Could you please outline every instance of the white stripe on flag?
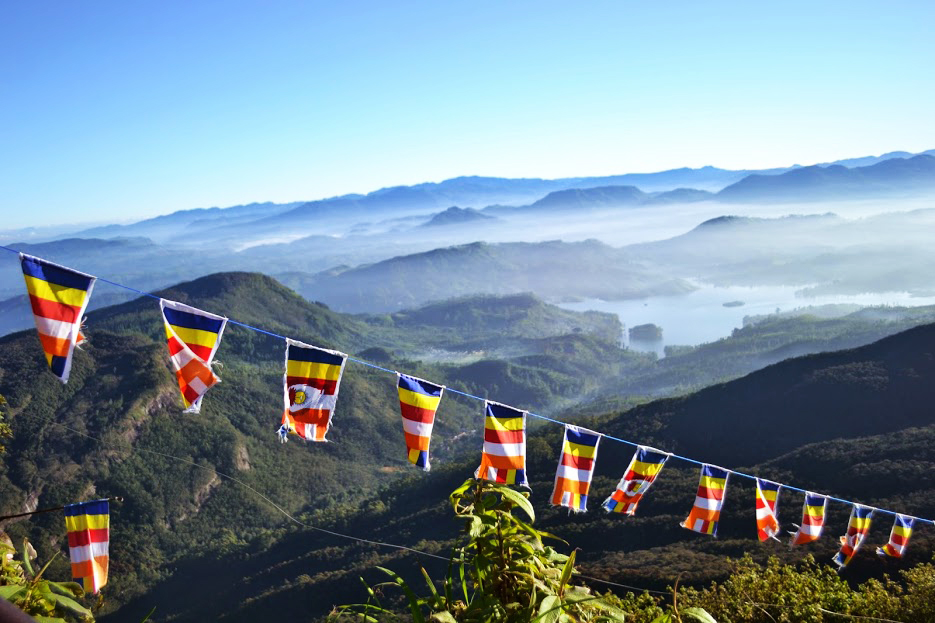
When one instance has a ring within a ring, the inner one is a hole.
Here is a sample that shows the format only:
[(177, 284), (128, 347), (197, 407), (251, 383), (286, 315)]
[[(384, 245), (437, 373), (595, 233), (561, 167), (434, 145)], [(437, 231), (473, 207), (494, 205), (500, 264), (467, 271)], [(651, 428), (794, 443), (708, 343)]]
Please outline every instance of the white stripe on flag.
[(67, 323), (63, 321), (46, 318), (37, 315), (33, 315), (38, 332), (44, 335), (60, 339), (70, 339), (74, 333), (79, 329), (78, 324)]
[(426, 423), (418, 422), (402, 418), (404, 431), (409, 434), (410, 434), (422, 437), (429, 437), (432, 431), (433, 425), (432, 423)]
[(562, 464), (558, 466), (557, 473), (557, 477), (580, 482), (590, 482), (591, 476), (591, 472), (588, 470), (583, 470)]
[(525, 444), (520, 443), (504, 444), (485, 441), (484, 443), (483, 452), (490, 455), (512, 457), (520, 456), (524, 455), (524, 450)]
[(722, 504), (722, 500), (719, 500), (701, 497), (702, 496), (696, 496), (696, 499), (694, 505), (696, 507), (708, 510), (719, 510)]
[(69, 547), (69, 559), (73, 563), (83, 562), (89, 560), (93, 557), (108, 556), (108, 542), (102, 543), (92, 543), (88, 545), (73, 547)]

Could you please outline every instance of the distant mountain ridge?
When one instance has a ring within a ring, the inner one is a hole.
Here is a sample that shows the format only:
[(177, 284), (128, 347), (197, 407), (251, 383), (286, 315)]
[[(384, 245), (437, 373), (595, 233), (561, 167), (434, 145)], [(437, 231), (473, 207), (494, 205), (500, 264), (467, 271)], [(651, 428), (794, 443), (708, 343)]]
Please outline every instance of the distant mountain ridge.
[[(306, 225), (326, 226), (333, 218), (372, 217), (381, 212), (406, 211), (413, 213), (444, 209), (452, 205), (478, 209), (494, 205), (516, 206), (533, 204), (553, 192), (574, 189), (582, 190), (620, 186), (633, 186), (650, 195), (679, 190), (680, 194), (647, 198), (647, 204), (706, 199), (704, 192), (719, 192), (751, 175), (776, 176), (803, 168), (859, 167), (913, 155), (898, 151), (881, 155), (849, 159), (807, 167), (795, 166), (761, 170), (731, 170), (708, 166), (695, 169), (681, 168), (651, 173), (634, 173), (595, 177), (577, 177), (554, 179), (524, 178), (516, 179), (474, 176), (464, 176), (442, 181), (384, 188), (365, 194), (350, 194), (317, 200), (282, 204), (260, 203), (232, 207), (184, 210), (126, 225), (109, 225), (86, 229), (69, 235), (80, 237), (144, 236), (159, 242), (186, 243), (184, 233), (193, 231), (232, 244), (247, 231), (254, 235), (281, 235), (284, 228)], [(735, 190), (726, 194), (727, 200), (743, 194)], [(36, 235), (34, 231), (22, 230), (24, 239)], [(922, 155), (934, 155), (935, 150), (929, 150)], [(4, 237), (9, 240), (12, 234), (7, 232)], [(63, 236), (52, 234), (47, 239)]]
[(763, 202), (811, 201), (875, 196), (923, 190), (935, 190), (935, 157), (923, 154), (905, 158), (893, 158), (884, 160), (868, 166), (849, 168), (840, 165), (803, 167), (775, 176), (752, 174), (716, 193), (717, 201), (740, 202), (746, 201)]

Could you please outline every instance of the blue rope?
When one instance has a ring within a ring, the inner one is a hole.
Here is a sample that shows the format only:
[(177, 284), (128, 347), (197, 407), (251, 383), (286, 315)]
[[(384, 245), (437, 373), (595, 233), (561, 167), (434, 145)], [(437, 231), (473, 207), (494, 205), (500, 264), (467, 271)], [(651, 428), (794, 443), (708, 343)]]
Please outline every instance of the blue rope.
[[(290, 338), (228, 318), (228, 323), (286, 341)], [(160, 300), (158, 296), (103, 278), (97, 277), (98, 280), (116, 287), (122, 288), (153, 299)], [(347, 359), (355, 363), (395, 375), (401, 374), (399, 371), (383, 367), (363, 360), (348, 356)], [(638, 448), (642, 444), (602, 433), (598, 433), (603, 437), (617, 442)], [(692, 458), (672, 453), (668, 453), (670, 457), (692, 464), (702, 466), (706, 463)], [(477, 401), (486, 402), (485, 398), (451, 388), (445, 390)], [(564, 426), (568, 424), (559, 420), (527, 411), (529, 416)], [(858, 503), (845, 499), (832, 496), (824, 496), (829, 500), (852, 506)], [(730, 474), (756, 481), (756, 476), (733, 470), (728, 470)], [(805, 494), (810, 492), (802, 488), (781, 484), (783, 488)], [(919, 522), (935, 525), (935, 521), (923, 518), (902, 514)], [(874, 511), (895, 516), (901, 514), (894, 511), (873, 507)], [(21, 252), (0, 244), (0, 248), (17, 254)]]

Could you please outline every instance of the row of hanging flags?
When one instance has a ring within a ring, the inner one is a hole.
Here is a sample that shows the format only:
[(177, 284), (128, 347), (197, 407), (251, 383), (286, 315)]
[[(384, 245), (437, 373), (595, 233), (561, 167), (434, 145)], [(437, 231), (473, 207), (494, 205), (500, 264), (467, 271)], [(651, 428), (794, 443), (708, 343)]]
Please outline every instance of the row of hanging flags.
[[(25, 254), (19, 254), (42, 347), (51, 370), (64, 384), (68, 380), (74, 347), (82, 342), (81, 321), (96, 278)], [(283, 386), (284, 409), (278, 435), (284, 443), (291, 434), (308, 441), (325, 442), (334, 413), (341, 379), (348, 355), (286, 338)], [(220, 381), (211, 367), (228, 319), (178, 302), (159, 299), (171, 362), (174, 367), (186, 413), (198, 413), (205, 392)], [(528, 487), (525, 465), (527, 412), (489, 400), (485, 402), (484, 444), (475, 477), (494, 482)], [(564, 436), (550, 503), (577, 512), (585, 512), (601, 434), (565, 423)], [(94, 592), (107, 578), (107, 523), (106, 500), (79, 505), (67, 519), (74, 577)], [(415, 377), (396, 373), (407, 461), (426, 471), (430, 469), (429, 447), (435, 416), (445, 387)], [(639, 445), (616, 489), (601, 505), (607, 512), (632, 515), (672, 454)], [(682, 527), (698, 533), (715, 536), (731, 470), (703, 463), (695, 501)], [(759, 541), (778, 540), (779, 529), (777, 502), (781, 484), (756, 478), (756, 525)], [(845, 535), (833, 560), (841, 569), (847, 565), (864, 542), (875, 508), (854, 504)], [(801, 522), (792, 536), (791, 546), (817, 541), (824, 527), (828, 496), (806, 492)], [(902, 557), (917, 518), (897, 514), (888, 543), (876, 550), (880, 556)]]

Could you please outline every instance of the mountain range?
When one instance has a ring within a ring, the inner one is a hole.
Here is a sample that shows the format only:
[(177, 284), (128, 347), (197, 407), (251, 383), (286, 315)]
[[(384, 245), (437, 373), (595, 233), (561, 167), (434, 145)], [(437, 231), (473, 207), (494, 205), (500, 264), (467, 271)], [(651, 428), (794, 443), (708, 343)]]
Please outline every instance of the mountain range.
[[(456, 389), (538, 411), (587, 394), (595, 379), (605, 378), (609, 392), (600, 402), (551, 412), (557, 419), (804, 487), (924, 516), (934, 515), (935, 434), (929, 412), (935, 363), (935, 325), (925, 325), (857, 349), (789, 360), (699, 392), (617, 411), (623, 386), (638, 374), (672, 375), (678, 356), (653, 365), (654, 358), (622, 351), (614, 341), (621, 328), (613, 315), (560, 311), (529, 296), (464, 299), (397, 314), (353, 318), (307, 301), (261, 274), (224, 273), (177, 285), (159, 294), (263, 328), (266, 334), (229, 326), (219, 352), (221, 383), (210, 391), (200, 416), (181, 414), (156, 305), (148, 296), (88, 314), (89, 345), (77, 353), (71, 380), (64, 387), (47, 372), (33, 331), (0, 338), (0, 394), (7, 396), (14, 437), (0, 466), (0, 511), (8, 513), (102, 495), (124, 496), (112, 519), (112, 573), (107, 620), (136, 620), (157, 605), (153, 621), (264, 620), (324, 615), (333, 604), (362, 599), (353, 577), (368, 574), (377, 561), (409, 573), (413, 559), (290, 525), (246, 484), (305, 524), (444, 554), (458, 530), (445, 513), (444, 495), (476, 468), (479, 402), (447, 394), (433, 436), (434, 472), (417, 475), (403, 462), (393, 377), (356, 363), (344, 375), (330, 444), (281, 444), (274, 438), (281, 406), (282, 342), (273, 333), (356, 353)], [(724, 573), (723, 554), (754, 550), (794, 560), (803, 554), (781, 546), (758, 546), (753, 538), (752, 495), (742, 480), (733, 479), (718, 541), (678, 529), (697, 482), (697, 470), (672, 461), (634, 518), (609, 517), (595, 507), (623, 472), (633, 448), (607, 439), (602, 445), (590, 514), (575, 517), (545, 507), (560, 440), (557, 427), (532, 421), (527, 460), (541, 526), (579, 547), (586, 576), (660, 588), (684, 571), (683, 581), (704, 581)], [(533, 354), (461, 365), (440, 365), (398, 358), (394, 351), (511, 342)], [(62, 543), (58, 517), (41, 515), (3, 526), (15, 539), (28, 534), (45, 561)], [(914, 539), (910, 562), (931, 551), (933, 539), (922, 531)], [(859, 574), (877, 574), (880, 567), (868, 551), (853, 565)], [(796, 521), (797, 494), (783, 496), (784, 523)], [(847, 509), (834, 507), (830, 531), (842, 531)], [(835, 546), (830, 538), (807, 550), (829, 557)], [(874, 542), (885, 540), (885, 519), (871, 533)], [(49, 573), (67, 574), (67, 565), (59, 559)], [(767, 326), (763, 335), (777, 335), (777, 326)]]

